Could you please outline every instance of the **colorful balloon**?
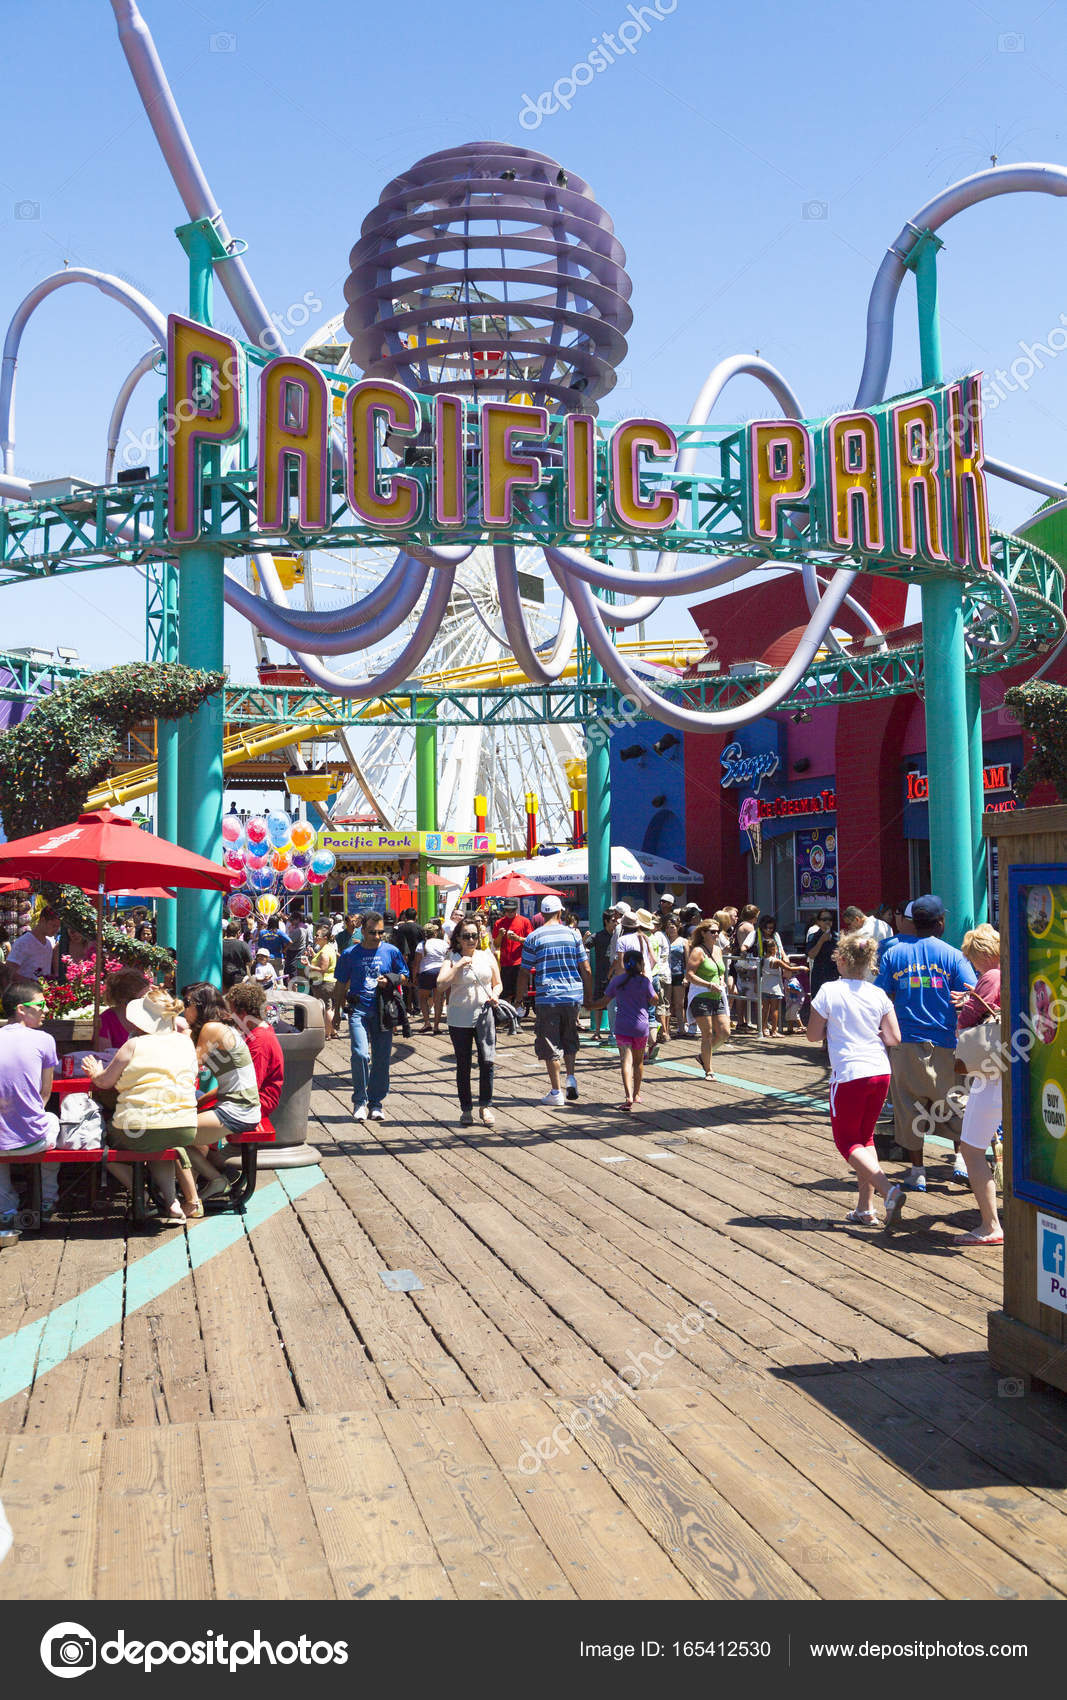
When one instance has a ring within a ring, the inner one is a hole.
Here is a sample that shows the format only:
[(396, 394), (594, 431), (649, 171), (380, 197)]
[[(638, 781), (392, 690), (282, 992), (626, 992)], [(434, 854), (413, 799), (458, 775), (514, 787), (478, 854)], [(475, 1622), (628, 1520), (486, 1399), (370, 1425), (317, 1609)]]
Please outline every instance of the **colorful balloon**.
[(262, 893), (271, 891), (274, 883), (274, 872), (269, 868), (261, 868), (248, 871), (248, 882), (254, 891)]
[(296, 894), (302, 891), (308, 882), (308, 874), (302, 869), (290, 867), (282, 874), (282, 884), (286, 891)]
[(269, 851), (261, 846), (253, 849), (249, 849), (244, 852), (245, 866), (249, 869), (263, 869), (268, 865), (269, 857)]
[(229, 848), (224, 852), (223, 863), (228, 871), (243, 875), (245, 870), (245, 858), (243, 852)]
[(279, 900), (277, 896), (272, 894), (263, 894), (256, 901), (256, 912), (264, 919), (268, 919), (277, 913), (279, 906)]
[(292, 855), (291, 864), (294, 868), (309, 869), (312, 860), (311, 853), (307, 851), (302, 852), (296, 850)]
[(267, 822), (263, 816), (252, 816), (247, 823), (245, 830), (247, 839), (250, 845), (261, 845), (266, 843), (268, 835)]
[(325, 879), (332, 872), (336, 865), (336, 856), (327, 849), (316, 851), (313, 857), (311, 865), (312, 871), (320, 875)]
[(244, 839), (244, 826), (236, 812), (232, 811), (222, 819), (221, 830), (223, 841), (230, 845), (238, 845)]
[(285, 848), (277, 848), (272, 851), (269, 860), (269, 865), (276, 873), (283, 873), (291, 866), (291, 852)]
[(307, 871), (307, 884), (312, 887), (322, 886), (328, 876), (324, 873), (318, 873), (313, 866)]
[(314, 828), (307, 822), (302, 820), (293, 823), (291, 830), (291, 842), (294, 850), (303, 852), (307, 850), (313, 845), (315, 837)]
[(290, 839), (292, 824), (288, 816), (277, 812), (273, 812), (267, 816), (266, 824), (269, 841), (273, 847), (280, 848), (287, 845)]
[(240, 892), (232, 894), (227, 901), (228, 913), (236, 920), (245, 920), (252, 914), (253, 908), (252, 900), (248, 894)]

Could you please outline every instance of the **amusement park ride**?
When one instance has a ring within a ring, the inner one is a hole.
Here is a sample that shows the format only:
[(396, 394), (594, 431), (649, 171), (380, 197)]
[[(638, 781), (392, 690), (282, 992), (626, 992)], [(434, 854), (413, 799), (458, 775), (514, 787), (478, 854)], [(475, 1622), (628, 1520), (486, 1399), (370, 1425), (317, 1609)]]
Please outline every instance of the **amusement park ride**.
[[(937, 301), (938, 232), (955, 215), (991, 196), (1025, 191), (1067, 196), (1067, 168), (1037, 164), (999, 166), (957, 183), (923, 207), (888, 246), (869, 299), (865, 363), (852, 410), (810, 421), (784, 376), (759, 356), (736, 355), (712, 369), (683, 427), (648, 418), (602, 421), (597, 406), (614, 386), (632, 315), (624, 252), (587, 184), (544, 154), (486, 141), (429, 155), (385, 187), (352, 252), (342, 344), (338, 318), (297, 355), (287, 352), (215, 201), (134, 0), (111, 0), (128, 64), (189, 219), (176, 232), (189, 258), (189, 311), (166, 315), (121, 278), (76, 266), (40, 281), (15, 310), (6, 336), (0, 392), (0, 585), (126, 563), (146, 572), (150, 656), (221, 669), (224, 602), (252, 623), (264, 664), (269, 640), (289, 652), (293, 668), (228, 690), (177, 728), (159, 725), (158, 769), (128, 776), (114, 796), (127, 801), (158, 786), (159, 831), (203, 855), (220, 856), (224, 763), (242, 749), (358, 736), (365, 787), (418, 827), (436, 831), (439, 802), (471, 822), (478, 793), (510, 839), (531, 772), (559, 774), (559, 806), (567, 813), (563, 763), (585, 752), (591, 915), (607, 904), (610, 840), (608, 730), (627, 714), (643, 713), (685, 733), (724, 732), (772, 710), (919, 691), (926, 697), (932, 878), (959, 934), (984, 911), (979, 676), (1042, 658), (1066, 633), (1057, 529), (1067, 486), (984, 456), (980, 376), (943, 382)], [(122, 383), (110, 422), (105, 482), (46, 494), (18, 476), (15, 456), (14, 375), (27, 322), (57, 288), (94, 286), (139, 317), (153, 344)], [(760, 567), (801, 574), (810, 617), (792, 656), (775, 677), (694, 677), (698, 649), (616, 642), (668, 598), (722, 587)], [(115, 448), (135, 385), (163, 369), (158, 466), (136, 481), (114, 481)], [(185, 979), (216, 975), (221, 897), (189, 891), (178, 901), (177, 942)], [(923, 645), (900, 648), (878, 627), (864, 589), (873, 573), (922, 587)], [(916, 280), (923, 388), (886, 400), (897, 296), (909, 271)], [(1032, 536), (990, 531), (986, 490), (988, 473), (1050, 498)], [(741, 425), (710, 422), (724, 388), (743, 373), (765, 386), (778, 415)], [(247, 340), (225, 335), (211, 324), (215, 282), (225, 291)], [(295, 606), (276, 561), (296, 555), (306, 568)], [(843, 645), (833, 621), (847, 604), (869, 636)]]

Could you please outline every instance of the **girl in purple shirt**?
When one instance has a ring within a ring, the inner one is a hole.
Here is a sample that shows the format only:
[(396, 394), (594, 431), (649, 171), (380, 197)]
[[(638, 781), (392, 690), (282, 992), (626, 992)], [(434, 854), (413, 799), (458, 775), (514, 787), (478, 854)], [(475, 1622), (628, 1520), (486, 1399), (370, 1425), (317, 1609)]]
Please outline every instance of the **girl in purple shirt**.
[(618, 1108), (629, 1112), (640, 1099), (644, 1059), (650, 1029), (649, 1008), (655, 1001), (655, 992), (650, 978), (643, 972), (642, 955), (637, 951), (627, 951), (623, 958), (624, 972), (610, 979), (602, 998), (593, 1003), (592, 1009), (601, 1009), (614, 999), (616, 1005), (615, 1028), (625, 1100)]

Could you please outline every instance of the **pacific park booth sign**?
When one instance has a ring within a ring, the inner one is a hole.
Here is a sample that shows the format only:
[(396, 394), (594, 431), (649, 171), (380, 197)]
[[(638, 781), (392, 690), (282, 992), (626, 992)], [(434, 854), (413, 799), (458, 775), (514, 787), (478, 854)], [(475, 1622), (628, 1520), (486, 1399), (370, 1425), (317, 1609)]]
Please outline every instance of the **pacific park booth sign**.
[[(821, 421), (757, 420), (743, 427), (678, 427), (645, 416), (608, 424), (582, 412), (558, 418), (520, 398), (471, 404), (455, 394), (418, 395), (396, 382), (330, 373), (298, 355), (271, 358), (193, 320), (172, 314), (168, 322), (165, 536), (176, 545), (211, 540), (226, 548), (228, 523), (234, 552), (261, 547), (272, 537), (322, 539), (332, 531), (383, 539), (468, 540), (531, 536), (586, 542), (596, 538), (634, 537), (651, 549), (686, 549), (705, 554), (732, 542), (765, 557), (831, 550), (893, 572), (924, 561), (980, 571), (990, 566), (989, 522), (982, 449), (980, 378), (976, 375), (867, 410), (852, 410)], [(204, 498), (205, 476), (220, 477), (225, 466), (240, 496), (226, 516)], [(680, 446), (699, 449), (700, 471), (675, 472)], [(258, 394), (250, 394), (252, 366), (258, 368)]]

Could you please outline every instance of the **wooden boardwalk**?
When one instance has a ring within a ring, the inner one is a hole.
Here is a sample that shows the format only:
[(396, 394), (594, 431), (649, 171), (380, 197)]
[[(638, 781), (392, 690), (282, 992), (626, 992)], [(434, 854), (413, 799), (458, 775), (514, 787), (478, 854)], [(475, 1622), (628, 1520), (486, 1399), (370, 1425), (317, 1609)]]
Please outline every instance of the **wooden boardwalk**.
[[(353, 1123), (344, 1041), (323, 1053), (311, 1130), (323, 1167), (264, 1179), (247, 1217), (141, 1234), (86, 1214), (0, 1253), (0, 1387), (21, 1387), (0, 1404), (0, 1491), (17, 1543), (0, 1572), (0, 1599), (326, 1598), (749, 1599), (1060, 1598), (1067, 1594), (1067, 1401), (996, 1380), (984, 1358), (986, 1312), (1000, 1301), (1000, 1254), (951, 1251), (954, 1236), (977, 1221), (967, 1192), (934, 1165), (929, 1195), (913, 1200), (895, 1239), (844, 1225), (855, 1191), (829, 1139), (821, 1059), (800, 1041), (746, 1042), (717, 1058), (726, 1081), (705, 1084), (684, 1041), (650, 1069), (642, 1114), (622, 1116), (614, 1052), (583, 1046), (580, 1103), (554, 1113), (538, 1108), (545, 1074), (525, 1036), (503, 1042), (498, 1061), (498, 1127), (459, 1129), (448, 1041), (421, 1037), (398, 1045), (385, 1125)], [(417, 1289), (389, 1291), (381, 1271), (412, 1270)]]

